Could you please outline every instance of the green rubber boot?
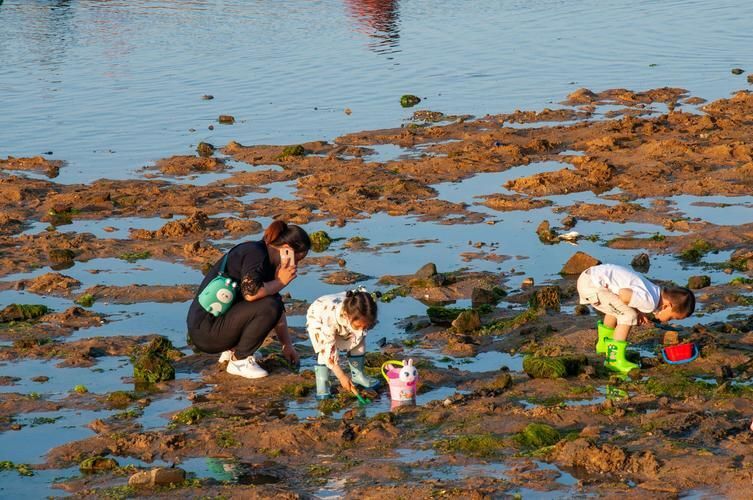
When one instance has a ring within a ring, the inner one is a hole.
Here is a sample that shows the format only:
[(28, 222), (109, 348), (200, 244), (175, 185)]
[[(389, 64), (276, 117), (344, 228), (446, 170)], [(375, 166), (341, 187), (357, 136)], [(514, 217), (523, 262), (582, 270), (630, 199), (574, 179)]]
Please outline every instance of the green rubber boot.
[(380, 380), (366, 375), (363, 370), (364, 366), (365, 356), (361, 355), (357, 356), (349, 355), (348, 363), (350, 368), (352, 380), (354, 384), (366, 389), (376, 389), (380, 384)]
[(330, 371), (326, 365), (317, 364), (314, 369), (316, 384), (316, 399), (320, 400), (332, 398), (331, 392)]
[(606, 354), (607, 350), (606, 342), (613, 339), (614, 328), (610, 328), (605, 326), (602, 321), (598, 321), (597, 326), (597, 334), (596, 353), (601, 354)]
[(604, 366), (613, 371), (626, 375), (632, 370), (641, 368), (637, 364), (627, 361), (625, 357), (625, 352), (628, 344), (626, 341), (612, 340), (605, 341), (607, 350)]

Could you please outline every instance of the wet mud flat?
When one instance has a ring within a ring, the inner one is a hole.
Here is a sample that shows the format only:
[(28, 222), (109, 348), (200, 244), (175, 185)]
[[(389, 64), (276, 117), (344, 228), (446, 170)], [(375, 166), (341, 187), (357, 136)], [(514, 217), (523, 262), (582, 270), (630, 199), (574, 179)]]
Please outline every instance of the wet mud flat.
[[(0, 161), (0, 270), (0, 461), (1, 495), (105, 497), (165, 496), (282, 497), (484, 497), (565, 498), (575, 496), (750, 497), (753, 468), (751, 421), (753, 377), (753, 95), (745, 91), (709, 104), (681, 89), (664, 88), (645, 91), (580, 89), (554, 109), (479, 117), (449, 116), (424, 110), (398, 128), (354, 133), (333, 140), (283, 146), (200, 145), (198, 155), (169, 157), (145, 167), (140, 178), (72, 185), (54, 182), (65, 160), (11, 159)], [(204, 270), (237, 241), (259, 238), (263, 227), (276, 217), (306, 225), (316, 243), (285, 299), (303, 361), (299, 371), (287, 366), (273, 341), (262, 347), (262, 362), (271, 377), (254, 382), (232, 378), (214, 357), (193, 352), (185, 337), (184, 314)], [(313, 359), (303, 326), (306, 305), (319, 295), (357, 284), (381, 290), (380, 323), (369, 335), (367, 366), (375, 375), (384, 360), (414, 358), (420, 377), (417, 406), (393, 407), (384, 388), (365, 407), (343, 394), (320, 406), (313, 400)], [(697, 315), (669, 328), (639, 327), (630, 337), (643, 368), (636, 378), (620, 379), (605, 371), (594, 351), (596, 316), (577, 306), (577, 272), (598, 261), (630, 265), (658, 281), (693, 285), (698, 297)], [(685, 365), (664, 364), (659, 349), (680, 339), (698, 344), (701, 357)]]

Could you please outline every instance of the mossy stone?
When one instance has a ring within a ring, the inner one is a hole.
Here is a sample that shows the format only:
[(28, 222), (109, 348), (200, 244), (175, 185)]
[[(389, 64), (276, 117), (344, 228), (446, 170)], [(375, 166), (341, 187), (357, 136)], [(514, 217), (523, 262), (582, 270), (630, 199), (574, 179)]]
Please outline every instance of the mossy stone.
[(0, 323), (15, 321), (26, 321), (38, 318), (50, 312), (50, 310), (47, 306), (38, 304), (10, 304), (1, 311), (0, 312)]
[(544, 447), (553, 445), (560, 441), (561, 437), (560, 432), (550, 426), (545, 424), (531, 423), (526, 426), (524, 430), (514, 436), (514, 440), (520, 447), (528, 449), (538, 449)]
[(80, 471), (84, 473), (92, 473), (102, 471), (107, 471), (116, 469), (119, 465), (115, 459), (105, 457), (97, 456), (95, 457), (91, 457), (84, 460), (79, 464)]
[(448, 326), (466, 309), (454, 308), (449, 308), (438, 306), (432, 306), (427, 309), (427, 314), (430, 320), (434, 324)]
[(48, 253), (48, 257), (51, 262), (57, 265), (73, 263), (71, 262), (74, 260), (75, 254), (72, 250), (68, 249), (51, 249)]
[(691, 276), (688, 280), (687, 288), (694, 290), (705, 288), (711, 285), (711, 280), (709, 276), (705, 275), (698, 276)]
[(416, 105), (421, 102), (420, 98), (414, 95), (410, 94), (406, 94), (401, 96), (400, 103), (402, 107), (407, 108), (412, 107)]
[(200, 157), (208, 157), (214, 154), (215, 148), (212, 144), (204, 142), (200, 142), (197, 146), (196, 150)]
[(78, 297), (75, 301), (75, 303), (84, 307), (92, 307), (96, 300), (96, 299), (93, 295), (89, 293), (85, 293)]
[(567, 374), (567, 368), (565, 364), (561, 359), (552, 357), (529, 356), (524, 357), (523, 364), (523, 370), (532, 378), (542, 378), (549, 379), (564, 378)]
[(304, 146), (300, 145), (293, 145), (287, 146), (283, 148), (282, 152), (278, 157), (278, 159), (285, 159), (293, 157), (301, 157), (305, 156), (306, 152)]
[(323, 252), (327, 250), (333, 241), (326, 231), (317, 231), (310, 234), (309, 236), (311, 243), (313, 252)]
[(131, 359), (133, 364), (134, 378), (137, 383), (146, 383), (150, 384), (175, 379), (175, 370), (171, 362), (170, 357), (175, 350), (169, 340), (164, 337), (158, 337), (150, 342), (147, 346), (137, 349)]
[(529, 302), (529, 306), (534, 309), (550, 310), (558, 312), (560, 311), (561, 299), (561, 289), (557, 286), (546, 286), (534, 292)]

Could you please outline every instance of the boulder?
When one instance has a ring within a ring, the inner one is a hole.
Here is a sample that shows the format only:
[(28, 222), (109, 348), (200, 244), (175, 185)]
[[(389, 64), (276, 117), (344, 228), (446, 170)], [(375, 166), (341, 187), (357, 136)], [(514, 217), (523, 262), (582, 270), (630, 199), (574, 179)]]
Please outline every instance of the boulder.
[(540, 240), (544, 243), (551, 244), (557, 242), (558, 240), (556, 232), (552, 230), (548, 221), (549, 220), (543, 220), (539, 225), (536, 230), (536, 232)]
[(702, 275), (698, 276), (691, 276), (688, 280), (687, 287), (693, 290), (702, 289), (710, 286), (711, 282), (710, 277), (706, 275)]
[(480, 328), (481, 326), (481, 320), (478, 312), (474, 310), (466, 310), (461, 313), (458, 316), (452, 323), (452, 327), (459, 333), (470, 333)]
[(641, 253), (632, 258), (631, 265), (636, 271), (644, 273), (648, 272), (650, 265), (650, 256), (646, 253)]
[(438, 273), (437, 268), (435, 264), (430, 262), (422, 266), (414, 275), (415, 278), (423, 279), (427, 279), (437, 275)]
[(581, 251), (578, 251), (567, 261), (561, 270), (560, 273), (564, 275), (577, 275), (591, 267), (601, 264), (601, 261)]
[(147, 487), (164, 486), (181, 483), (185, 480), (186, 474), (184, 470), (179, 468), (156, 468), (148, 471), (140, 471), (134, 474), (129, 478), (128, 485), (135, 487)]

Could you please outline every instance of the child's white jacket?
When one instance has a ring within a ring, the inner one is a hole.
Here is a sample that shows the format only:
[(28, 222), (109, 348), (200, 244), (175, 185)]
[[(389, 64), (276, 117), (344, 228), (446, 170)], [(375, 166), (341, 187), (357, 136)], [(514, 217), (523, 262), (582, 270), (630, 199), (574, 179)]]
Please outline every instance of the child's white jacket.
[(338, 350), (345, 350), (349, 351), (360, 345), (365, 339), (366, 331), (353, 329), (343, 312), (343, 305), (345, 298), (345, 292), (320, 297), (311, 304), (307, 312), (307, 330), (314, 349), (318, 356), (317, 363), (328, 366), (331, 370), (338, 362)]

